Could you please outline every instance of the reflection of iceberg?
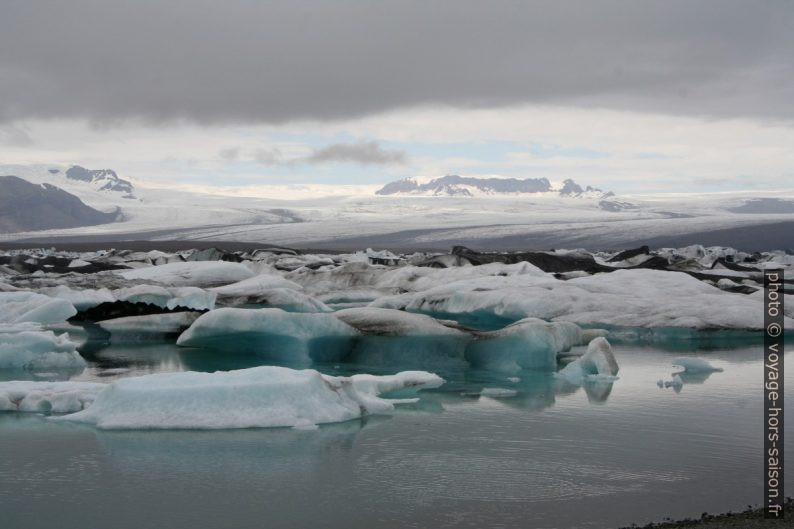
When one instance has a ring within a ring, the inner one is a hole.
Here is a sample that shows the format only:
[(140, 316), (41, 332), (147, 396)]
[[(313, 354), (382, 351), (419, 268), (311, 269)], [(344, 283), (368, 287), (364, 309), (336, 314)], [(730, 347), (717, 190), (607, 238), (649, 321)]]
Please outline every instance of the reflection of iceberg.
[(209, 373), (187, 372), (158, 374), (117, 380), (97, 395), (92, 405), (83, 411), (62, 417), (63, 420), (91, 423), (102, 429), (211, 429), (301, 426), (347, 421), (365, 415), (391, 412), (396, 404), (416, 401), (412, 399), (390, 400), (380, 396), (400, 390), (436, 387), (444, 383), (441, 378), (430, 373), (414, 371), (385, 376), (361, 374), (348, 377), (332, 377), (313, 370), (298, 370), (269, 366), (235, 371)]

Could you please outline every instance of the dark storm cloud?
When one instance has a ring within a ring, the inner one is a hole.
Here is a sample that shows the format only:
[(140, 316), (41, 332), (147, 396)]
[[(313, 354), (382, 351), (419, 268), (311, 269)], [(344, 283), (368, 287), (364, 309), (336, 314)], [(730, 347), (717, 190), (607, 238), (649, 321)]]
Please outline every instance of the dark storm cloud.
[(419, 104), (446, 104), (463, 107), (499, 106), (526, 102), (588, 106), (726, 117), (794, 118), (794, 3), (787, 1), (690, 0), (545, 2), (396, 0), (388, 3), (345, 0), (315, 2), (243, 0), (137, 0), (1, 0), (0, 5), (0, 119), (78, 117), (101, 123), (133, 117), (153, 122), (182, 118), (203, 123), (274, 122), (304, 118), (337, 119)]

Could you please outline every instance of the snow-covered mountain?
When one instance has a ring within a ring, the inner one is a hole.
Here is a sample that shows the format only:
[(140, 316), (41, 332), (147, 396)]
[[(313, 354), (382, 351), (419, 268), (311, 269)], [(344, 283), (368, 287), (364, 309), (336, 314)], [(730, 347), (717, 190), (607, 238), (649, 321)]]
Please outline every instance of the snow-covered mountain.
[(600, 199), (613, 196), (613, 193), (589, 186), (583, 188), (570, 178), (556, 185), (545, 178), (528, 178), (524, 179), (493, 177), (476, 177), (456, 175), (447, 175), (442, 177), (434, 178), (427, 180), (411, 177), (391, 182), (375, 192), (379, 195), (413, 195), (436, 196), (468, 196), (491, 195), (533, 195), (548, 194), (569, 197), (596, 198)]
[(15, 176), (36, 184), (47, 184), (60, 188), (81, 198), (102, 202), (116, 204), (119, 198), (130, 199), (136, 199), (136, 188), (130, 180), (120, 178), (113, 169), (87, 169), (79, 165), (52, 165), (35, 164), (31, 165), (0, 165), (0, 176)]
[[(65, 172), (66, 178), (73, 180), (90, 183), (96, 190), (101, 191), (117, 192), (122, 194), (122, 198), (136, 198), (133, 194), (133, 185), (130, 181), (119, 178), (115, 171), (109, 169), (89, 170), (77, 165), (68, 168)], [(56, 168), (52, 168), (48, 170), (51, 174), (57, 174), (61, 171)]]

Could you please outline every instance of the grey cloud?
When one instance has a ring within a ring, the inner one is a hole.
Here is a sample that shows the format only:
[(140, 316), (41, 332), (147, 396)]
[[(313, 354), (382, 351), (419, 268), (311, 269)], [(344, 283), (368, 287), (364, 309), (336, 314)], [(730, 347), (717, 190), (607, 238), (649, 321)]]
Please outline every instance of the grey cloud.
[(263, 165), (278, 165), (284, 163), (283, 156), (280, 150), (276, 148), (265, 148), (256, 150), (253, 154), (253, 157), (255, 161)]
[(28, 133), (23, 129), (14, 125), (8, 125), (4, 126), (0, 126), (0, 144), (17, 147), (26, 147), (32, 145), (34, 142)]
[(382, 148), (377, 141), (332, 144), (323, 148), (314, 150), (311, 154), (286, 159), (278, 148), (265, 148), (254, 151), (253, 159), (263, 165), (292, 165), (338, 163), (349, 163), (369, 165), (404, 164), (408, 161), (405, 151), (398, 150), (387, 150)]
[(138, 0), (32, 0), (0, 2), (0, 121), (34, 118), (84, 118), (101, 124), (132, 118), (155, 122), (185, 119), (201, 123), (271, 123), (302, 119), (337, 120), (411, 105), (442, 104), (466, 108), (526, 103), (576, 105), (721, 117), (794, 118), (794, 4), (785, 0), (703, 0), (522, 2), (499, 0), (357, 2), (347, 1), (324, 2), (248, 0)]
[(347, 162), (368, 165), (402, 164), (406, 163), (407, 159), (406, 152), (399, 150), (384, 150), (378, 143), (374, 142), (364, 142), (349, 144), (340, 143), (330, 145), (316, 151), (311, 155), (305, 158), (306, 163)]
[(231, 147), (222, 149), (218, 153), (218, 155), (221, 159), (229, 161), (234, 161), (238, 159), (240, 155), (240, 151), (239, 147)]

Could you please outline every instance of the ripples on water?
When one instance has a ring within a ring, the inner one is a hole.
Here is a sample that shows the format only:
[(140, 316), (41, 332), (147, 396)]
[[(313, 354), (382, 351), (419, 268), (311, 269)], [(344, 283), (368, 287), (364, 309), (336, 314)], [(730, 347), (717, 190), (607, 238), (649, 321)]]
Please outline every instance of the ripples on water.
[[(287, 429), (220, 431), (103, 432), (81, 425), (49, 422), (45, 417), (8, 413), (0, 415), (0, 495), (4, 527), (325, 527), (588, 527), (607, 527), (740, 508), (760, 500), (762, 371), (760, 346), (699, 351), (725, 372), (689, 377), (680, 392), (655, 386), (657, 380), (670, 378), (672, 360), (682, 352), (625, 344), (614, 347), (621, 369), (617, 383), (579, 387), (564, 385), (551, 374), (527, 371), (507, 374), (454, 367), (437, 370), (448, 381), (441, 389), (423, 392), (420, 403), (400, 408), (394, 415), (325, 426), (311, 432)], [(237, 369), (259, 364), (255, 356), (178, 348), (170, 344), (86, 345), (83, 352), (91, 367), (62, 377), (78, 380), (104, 380), (164, 371)], [(389, 373), (400, 369), (331, 363), (315, 367), (331, 375), (358, 372)], [(484, 387), (516, 390), (516, 396), (495, 399), (477, 395)], [(55, 374), (27, 374), (28, 378), (53, 379)]]

